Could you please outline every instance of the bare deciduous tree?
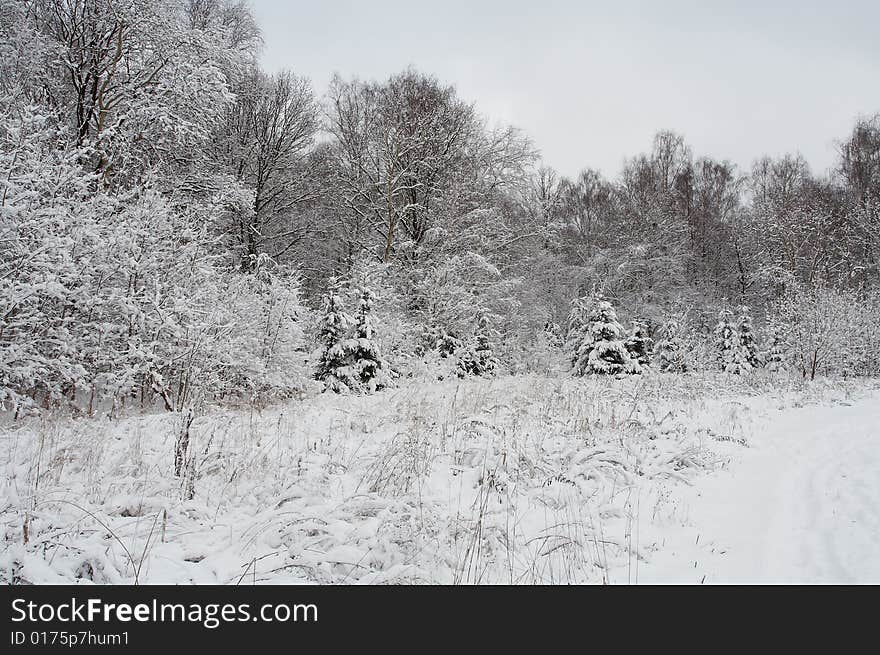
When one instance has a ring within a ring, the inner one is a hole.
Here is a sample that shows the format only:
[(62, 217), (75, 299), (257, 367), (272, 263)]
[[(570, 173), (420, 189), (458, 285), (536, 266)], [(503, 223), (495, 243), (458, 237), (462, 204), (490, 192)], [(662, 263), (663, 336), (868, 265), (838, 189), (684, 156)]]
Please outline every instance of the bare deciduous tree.
[[(315, 197), (316, 189), (307, 183), (307, 157), (318, 127), (317, 108), (307, 81), (288, 72), (267, 76), (255, 69), (240, 81), (236, 103), (229, 112), (224, 125), (217, 157), (227, 165), (234, 176), (254, 196), (251, 205), (236, 215), (237, 240), (242, 248), (242, 265), (249, 270), (260, 254), (277, 255), (289, 248), (291, 243), (301, 237), (302, 227), (291, 223), (292, 209)], [(267, 244), (272, 241), (273, 251), (267, 253)]]

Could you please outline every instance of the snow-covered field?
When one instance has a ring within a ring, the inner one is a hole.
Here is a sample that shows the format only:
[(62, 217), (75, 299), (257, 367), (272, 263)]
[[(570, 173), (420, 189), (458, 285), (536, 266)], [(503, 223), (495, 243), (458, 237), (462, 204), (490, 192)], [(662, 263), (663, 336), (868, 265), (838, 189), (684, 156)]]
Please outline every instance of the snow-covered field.
[(677, 496), (690, 514), (687, 530), (674, 530), (661, 554), (644, 569), (643, 581), (657, 582), (774, 583), (880, 583), (880, 395), (876, 391), (858, 399), (838, 399), (831, 405), (814, 405), (771, 414), (754, 433), (750, 448), (739, 455), (726, 472), (711, 475)]
[(192, 468), (174, 477), (174, 446), (183, 419), (172, 414), (133, 415), (119, 420), (39, 418), (4, 424), (0, 433), (0, 499), (4, 537), (0, 559), (0, 580), (16, 583), (93, 582), (102, 583), (543, 583), (880, 582), (880, 385), (874, 381), (800, 384), (734, 376), (647, 375), (619, 380), (518, 376), (412, 385), (361, 398), (324, 394), (263, 410), (213, 411), (196, 418), (190, 429)]

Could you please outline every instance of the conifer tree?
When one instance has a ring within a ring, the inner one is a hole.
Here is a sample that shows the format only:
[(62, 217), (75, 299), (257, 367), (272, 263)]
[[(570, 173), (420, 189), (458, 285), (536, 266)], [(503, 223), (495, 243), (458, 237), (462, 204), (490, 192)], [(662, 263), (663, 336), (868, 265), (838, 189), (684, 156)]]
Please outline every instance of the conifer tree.
[(315, 374), (315, 379), (325, 382), (325, 388), (338, 393), (356, 386), (356, 382), (351, 376), (351, 353), (346, 350), (346, 336), (355, 320), (346, 312), (338, 292), (338, 285), (332, 280), (330, 288), (322, 298), (322, 316), (319, 327), (319, 339), (322, 345), (322, 351)]
[(690, 368), (682, 351), (679, 339), (679, 326), (677, 322), (673, 321), (669, 321), (664, 327), (661, 333), (661, 337), (656, 346), (655, 351), (655, 355), (658, 361), (659, 370), (663, 372), (687, 372)]
[(726, 308), (719, 311), (719, 321), (714, 329), (717, 362), (720, 370), (730, 373), (737, 374), (743, 373), (750, 368), (744, 357), (737, 330), (733, 322), (733, 313)]
[(561, 337), (561, 330), (559, 325), (556, 322), (546, 321), (541, 332), (543, 339), (548, 345), (554, 348), (560, 348), (564, 345), (563, 340)]
[(360, 299), (354, 338), (347, 341), (343, 349), (350, 352), (351, 365), (353, 369), (352, 376), (363, 390), (371, 392), (387, 386), (388, 378), (385, 361), (375, 340), (375, 332), (371, 315), (372, 310), (376, 297), (369, 287), (363, 287), (360, 291)]
[(564, 349), (568, 356), (572, 366), (576, 367), (579, 355), (579, 350), (581, 345), (588, 336), (589, 328), (589, 321), (592, 299), (585, 296), (585, 297), (575, 299), (571, 303), (568, 320), (568, 331), (565, 338)]
[(740, 352), (741, 360), (747, 365), (750, 370), (762, 367), (762, 357), (757, 345), (756, 341), (749, 308), (744, 305), (740, 309), (740, 315), (738, 323), (738, 329)]
[(581, 376), (593, 373), (602, 374), (641, 373), (641, 367), (638, 362), (630, 356), (625, 343), (625, 330), (618, 321), (616, 314), (610, 302), (598, 297), (593, 305), (584, 334), (583, 339), (577, 349), (574, 364), (574, 374)]
[(492, 328), (488, 314), (484, 312), (479, 315), (473, 346), (467, 348), (458, 360), (457, 373), (460, 378), (468, 375), (483, 376), (488, 376), (494, 373), (500, 363), (494, 354), (495, 346), (493, 339), (497, 336), (497, 332)]
[(633, 326), (630, 335), (625, 343), (626, 348), (632, 358), (642, 367), (650, 365), (650, 356), (653, 346), (653, 341), (648, 334), (647, 327), (643, 321), (632, 321)]
[(771, 335), (769, 348), (764, 357), (765, 365), (768, 370), (775, 371), (779, 371), (785, 369), (788, 351), (786, 342), (782, 332), (779, 328), (773, 328)]
[(461, 348), (463, 344), (461, 340), (441, 326), (435, 325), (426, 331), (425, 338), (428, 343), (430, 348), (437, 351), (442, 359), (452, 356)]

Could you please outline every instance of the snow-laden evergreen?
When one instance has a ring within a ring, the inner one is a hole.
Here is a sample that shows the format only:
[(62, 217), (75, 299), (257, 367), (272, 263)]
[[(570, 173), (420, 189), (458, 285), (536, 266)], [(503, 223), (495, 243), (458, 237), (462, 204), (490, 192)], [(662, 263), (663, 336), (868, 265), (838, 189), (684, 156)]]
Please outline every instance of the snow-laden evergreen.
[(371, 314), (376, 297), (370, 288), (364, 286), (360, 291), (359, 307), (356, 319), (355, 336), (342, 348), (351, 352), (352, 377), (356, 379), (360, 387), (365, 391), (372, 392), (387, 386), (389, 381), (387, 367), (375, 337), (375, 332)]
[(630, 334), (625, 343), (627, 350), (632, 358), (642, 367), (648, 366), (651, 362), (651, 355), (654, 343), (652, 338), (649, 336), (647, 325), (642, 321), (633, 321)]
[(744, 305), (740, 307), (740, 314), (737, 327), (739, 339), (740, 357), (750, 370), (760, 368), (763, 364), (763, 359), (756, 340), (749, 307)]
[(575, 374), (581, 376), (593, 373), (600, 374), (641, 373), (641, 367), (637, 361), (631, 357), (626, 345), (626, 331), (619, 322), (615, 311), (609, 301), (599, 297), (593, 304), (581, 341), (577, 348), (574, 369)]
[(763, 357), (766, 368), (771, 371), (780, 371), (786, 368), (790, 355), (788, 345), (782, 332), (778, 327), (772, 327), (771, 331), (768, 348)]
[(576, 367), (578, 362), (580, 346), (588, 338), (589, 330), (589, 321), (593, 298), (585, 296), (573, 300), (570, 304), (568, 320), (568, 330), (565, 337), (564, 348), (572, 367)]
[(331, 283), (331, 287), (322, 298), (322, 314), (319, 326), (319, 340), (323, 346), (315, 375), (316, 379), (323, 382), (326, 388), (337, 393), (356, 386), (356, 381), (349, 366), (351, 353), (346, 350), (347, 333), (354, 323), (354, 318), (346, 312), (339, 291), (338, 285)]
[(659, 370), (663, 372), (678, 373), (687, 372), (691, 368), (688, 364), (688, 360), (681, 347), (680, 338), (680, 327), (676, 321), (670, 321), (665, 324), (660, 333), (660, 338), (656, 344), (654, 352)]
[(558, 323), (548, 321), (545, 324), (540, 333), (541, 340), (550, 347), (558, 349), (564, 347), (564, 341), (561, 336), (561, 329)]
[(471, 376), (491, 376), (499, 366), (499, 361), (495, 355), (496, 346), (495, 341), (499, 333), (492, 327), (490, 317), (487, 312), (482, 312), (478, 318), (476, 329), (472, 343), (468, 345), (460, 356), (457, 363), (457, 373), (459, 377)]
[(748, 363), (744, 352), (740, 344), (740, 338), (734, 320), (732, 310), (725, 308), (719, 312), (719, 319), (714, 330), (716, 353), (718, 367), (726, 373), (739, 374), (749, 371), (751, 367)]
[(319, 328), (319, 338), (322, 343), (322, 351), (316, 371), (316, 379), (324, 382), (326, 389), (336, 392), (349, 391), (358, 393), (375, 391), (389, 385), (389, 372), (377, 342), (371, 314), (375, 300), (375, 294), (367, 286), (354, 290), (358, 298), (358, 310), (355, 318), (346, 312), (338, 287), (334, 285), (322, 300), (322, 316)]
[(436, 351), (442, 358), (446, 358), (455, 354), (463, 345), (462, 340), (439, 325), (435, 325), (427, 330), (424, 337), (431, 349)]

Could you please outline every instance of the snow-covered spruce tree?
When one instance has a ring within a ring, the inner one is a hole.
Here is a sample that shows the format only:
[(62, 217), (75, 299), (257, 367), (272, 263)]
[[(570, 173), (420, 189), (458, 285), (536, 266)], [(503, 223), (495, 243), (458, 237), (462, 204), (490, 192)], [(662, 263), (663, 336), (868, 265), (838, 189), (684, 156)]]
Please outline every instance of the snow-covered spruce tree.
[(576, 367), (579, 355), (580, 347), (589, 336), (589, 321), (592, 303), (592, 298), (586, 296), (576, 299), (571, 302), (568, 320), (568, 329), (564, 344), (564, 349), (569, 359), (572, 366)]
[(661, 331), (661, 338), (657, 343), (654, 350), (655, 357), (658, 363), (659, 370), (663, 372), (671, 372), (676, 373), (687, 372), (690, 368), (681, 347), (679, 336), (679, 324), (675, 321), (668, 321)]
[(489, 315), (485, 312), (481, 312), (478, 321), (473, 343), (469, 345), (459, 357), (457, 365), (457, 375), (462, 378), (469, 375), (478, 376), (491, 376), (498, 367), (499, 362), (494, 353), (496, 348), (494, 340), (498, 335), (497, 331), (492, 328)]
[(788, 347), (782, 332), (777, 326), (771, 330), (770, 343), (768, 349), (763, 358), (767, 369), (771, 371), (780, 371), (785, 369), (788, 356)]
[(364, 286), (360, 291), (360, 297), (354, 338), (344, 342), (343, 349), (350, 353), (351, 366), (353, 370), (353, 376), (357, 381), (362, 390), (370, 392), (383, 388), (388, 385), (388, 377), (387, 368), (376, 341), (371, 312), (376, 298), (370, 288)]
[(749, 307), (744, 305), (740, 307), (740, 314), (737, 327), (738, 331), (741, 356), (746, 364), (752, 369), (760, 368), (763, 364), (762, 357), (755, 339), (754, 329), (752, 323)]
[(626, 334), (624, 329), (618, 321), (616, 314), (610, 302), (598, 297), (590, 313), (584, 337), (578, 348), (574, 368), (575, 374), (581, 376), (593, 373), (602, 374), (641, 373), (641, 367), (638, 362), (630, 356), (625, 343)]
[(731, 311), (725, 308), (719, 312), (719, 321), (714, 329), (717, 362), (721, 371), (738, 374), (748, 371), (751, 367), (747, 362), (740, 344), (737, 330), (733, 322), (733, 315)]
[(345, 390), (357, 388), (359, 382), (353, 377), (352, 354), (348, 348), (351, 344), (347, 337), (349, 331), (355, 320), (346, 312), (338, 292), (338, 285), (332, 280), (329, 290), (322, 298), (322, 315), (319, 326), (319, 339), (322, 345), (322, 351), (315, 374), (316, 379), (324, 382), (325, 388), (338, 393)]
[(546, 321), (540, 333), (544, 342), (550, 347), (558, 349), (563, 347), (564, 343), (561, 334), (561, 328), (556, 322)]
[(438, 325), (433, 325), (425, 331), (424, 338), (431, 350), (436, 350), (440, 357), (444, 359), (453, 355), (463, 346), (462, 341), (443, 327)]
[(632, 321), (632, 330), (625, 343), (626, 348), (629, 353), (631, 358), (637, 361), (640, 366), (644, 367), (650, 365), (650, 357), (653, 346), (653, 341), (649, 335), (646, 324), (641, 321)]

